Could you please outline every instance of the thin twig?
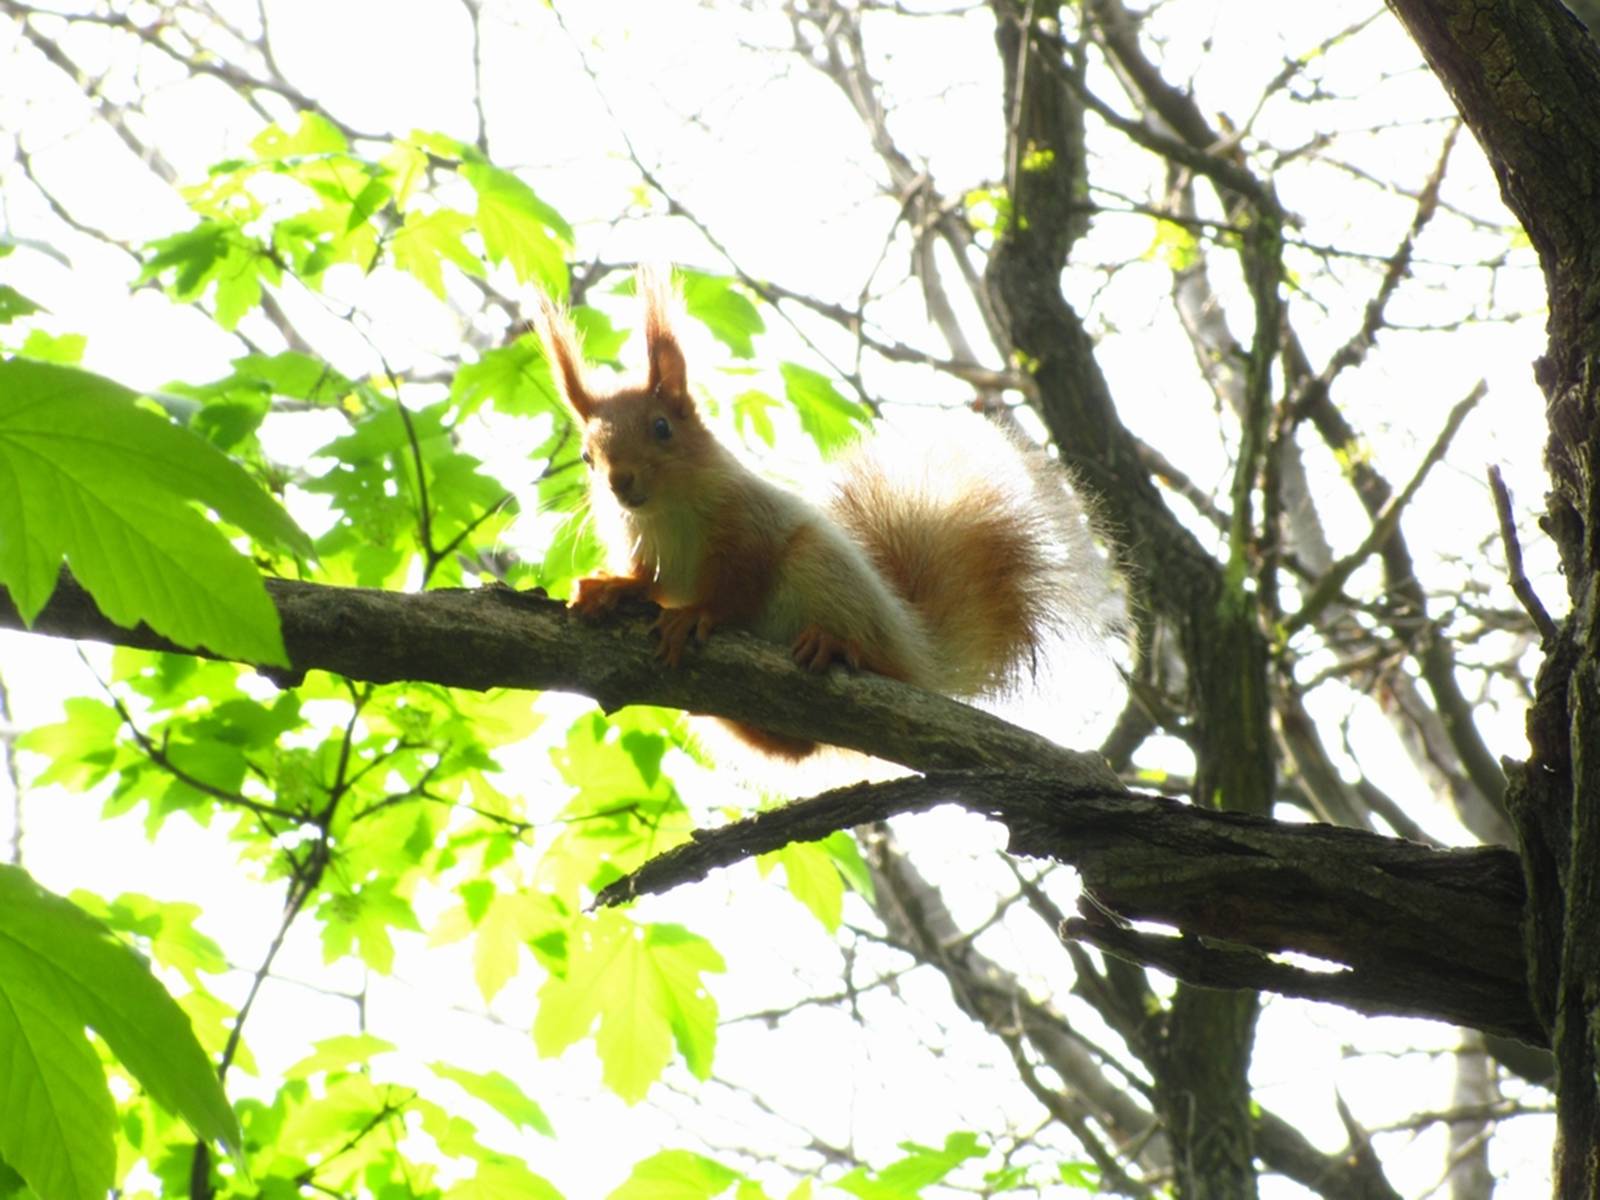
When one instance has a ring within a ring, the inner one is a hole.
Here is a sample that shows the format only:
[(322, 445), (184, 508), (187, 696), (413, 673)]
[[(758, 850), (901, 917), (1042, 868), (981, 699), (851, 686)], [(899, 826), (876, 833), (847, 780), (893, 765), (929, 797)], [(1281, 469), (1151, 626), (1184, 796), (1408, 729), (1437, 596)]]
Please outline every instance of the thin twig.
[(1532, 619), (1541, 636), (1542, 643), (1548, 645), (1557, 638), (1558, 629), (1524, 572), (1522, 553), (1512, 513), (1511, 497), (1498, 467), (1491, 464), (1488, 468), (1488, 477), (1494, 500), (1506, 556), (1509, 580), (1512, 591)]
[(1343, 585), (1359, 566), (1390, 538), (1396, 530), (1401, 515), (1432, 469), (1442, 458), (1455, 434), (1470, 411), (1487, 393), (1487, 384), (1480, 380), (1463, 400), (1457, 403), (1449, 414), (1443, 428), (1412, 478), (1401, 492), (1390, 499), (1374, 520), (1371, 530), (1355, 551), (1334, 563), (1317, 584), (1298, 612), (1284, 621), (1283, 630), (1284, 635), (1291, 634), (1314, 619), (1320, 611), (1335, 599)]

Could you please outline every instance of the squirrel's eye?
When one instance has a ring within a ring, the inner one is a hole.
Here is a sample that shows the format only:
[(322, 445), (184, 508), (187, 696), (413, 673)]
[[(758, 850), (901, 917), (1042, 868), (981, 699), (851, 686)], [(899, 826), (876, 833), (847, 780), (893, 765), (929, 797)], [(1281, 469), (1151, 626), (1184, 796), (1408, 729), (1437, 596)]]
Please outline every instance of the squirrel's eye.
[(669, 421), (664, 417), (657, 417), (653, 425), (653, 434), (657, 441), (665, 442), (671, 438), (672, 430)]
[(582, 462), (587, 466), (593, 466), (593, 458), (591, 453), (586, 449), (581, 452)]

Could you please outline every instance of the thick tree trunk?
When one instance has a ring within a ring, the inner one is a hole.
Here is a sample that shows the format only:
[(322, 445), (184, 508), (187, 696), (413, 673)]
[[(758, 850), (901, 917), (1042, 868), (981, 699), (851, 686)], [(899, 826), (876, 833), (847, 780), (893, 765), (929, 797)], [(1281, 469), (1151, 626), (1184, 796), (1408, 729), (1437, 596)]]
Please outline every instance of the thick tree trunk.
[[(990, 257), (986, 279), (992, 306), (1020, 360), (1027, 363), (1038, 386), (1039, 407), (1064, 460), (1118, 530), (1133, 573), (1152, 583), (1149, 605), (1180, 632), (1196, 732), (1197, 795), (1204, 805), (1264, 815), (1270, 808), (1273, 780), (1265, 645), (1242, 573), (1259, 441), (1247, 435), (1237, 484), (1233, 568), (1226, 570), (1201, 548), (1166, 508), (1140, 461), (1137, 446), (1118, 418), (1082, 322), (1061, 294), (1060, 277), (1071, 246), (1083, 228), (1083, 49), (1063, 39), (1060, 25), (1018, 0), (993, 0), (997, 44), (1004, 72), (1007, 182), (1013, 212)], [(1258, 1005), (1255, 993), (1182, 987), (1164, 1017), (1161, 1048), (1152, 1061), (1156, 1104), (1172, 1147), (1179, 1196), (1242, 1199), (1257, 1194), (1248, 1072)], [(1251, 380), (1264, 384), (1278, 336), (1276, 256), (1269, 252), (1250, 262), (1274, 265), (1251, 280), (1259, 326), (1266, 331), (1251, 349)], [(1251, 393), (1263, 420), (1243, 422), (1255, 434), (1265, 433), (1265, 389)], [(1270, 203), (1261, 206), (1259, 229), (1277, 228)]]
[(1534, 1006), (1550, 1033), (1557, 1065), (1557, 1194), (1563, 1197), (1600, 1197), (1600, 1058), (1600, 750), (1600, 628), (1595, 585), (1600, 559), (1600, 499), (1594, 465), (1600, 461), (1600, 203), (1600, 49), (1558, 0), (1389, 0), (1443, 82), (1489, 157), (1506, 201), (1526, 229), (1541, 258), (1550, 299), (1549, 345), (1535, 369), (1551, 425), (1546, 457), (1552, 483), (1544, 526), (1558, 546), (1568, 583), (1571, 613), (1547, 651), (1528, 724), (1532, 758), (1514, 774), (1507, 801), (1518, 831), (1529, 897), (1526, 941)]

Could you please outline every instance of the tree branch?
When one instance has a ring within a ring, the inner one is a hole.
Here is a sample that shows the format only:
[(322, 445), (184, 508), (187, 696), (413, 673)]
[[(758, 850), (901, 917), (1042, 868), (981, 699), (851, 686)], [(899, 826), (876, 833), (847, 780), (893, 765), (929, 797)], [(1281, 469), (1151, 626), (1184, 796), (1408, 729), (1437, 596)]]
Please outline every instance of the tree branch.
[[(817, 676), (796, 668), (782, 649), (747, 635), (721, 630), (680, 669), (667, 669), (654, 657), (646, 605), (635, 606), (625, 618), (592, 625), (569, 615), (564, 605), (541, 595), (497, 587), (440, 590), (414, 594), (266, 579), (267, 589), (279, 613), (292, 671), (262, 671), (283, 686), (293, 686), (311, 669), (376, 683), (417, 680), (477, 690), (502, 687), (573, 692), (591, 697), (609, 711), (630, 704), (653, 704), (753, 723), (778, 733), (857, 750), (919, 770), (1021, 767), (1050, 772), (1089, 786), (1117, 787), (1114, 776), (1098, 755), (1071, 751), (963, 703), (871, 674), (851, 676), (840, 669)], [(105, 619), (79, 584), (64, 573), (54, 594), (31, 626), (36, 633), (187, 654), (207, 652), (174, 644), (145, 628), (125, 629)], [(26, 629), (8, 594), (0, 589), (0, 627)]]
[[(284, 684), (315, 668), (381, 684), (410, 678), (465, 688), (559, 689), (592, 696), (607, 708), (645, 702), (756, 722), (785, 734), (847, 746), (938, 775), (828, 793), (697, 837), (605, 891), (601, 903), (667, 888), (748, 856), (892, 815), (956, 802), (1002, 822), (1011, 832), (1010, 852), (1073, 864), (1083, 875), (1096, 907), (1124, 919), (1170, 923), (1189, 936), (1172, 944), (1128, 937), (1102, 920), (1076, 932), (1210, 986), (1262, 986), (1372, 1011), (1427, 1015), (1540, 1044), (1544, 1038), (1527, 999), (1518, 929), (1524, 893), (1517, 858), (1503, 849), (1437, 850), (1358, 831), (1275, 822), (1123, 793), (1099, 758), (1067, 750), (965, 705), (874, 676), (808, 675), (756, 638), (721, 632), (681, 670), (666, 670), (653, 657), (644, 615), (596, 626), (573, 619), (557, 601), (500, 588), (405, 594), (268, 579), (294, 669)], [(192, 654), (145, 629), (125, 630), (104, 619), (82, 588), (66, 575), (33, 626), (34, 632)], [(1292, 950), (1344, 965), (1341, 973), (1305, 971), (1260, 956)], [(24, 627), (9, 599), (0, 593), (0, 626)]]
[[(1539, 1044), (1545, 1039), (1527, 995), (1520, 936), (1524, 891), (1518, 858), (1502, 848), (1439, 849), (1338, 827), (1279, 823), (1254, 816), (1199, 809), (1167, 798), (1086, 788), (1041, 774), (1010, 772), (947, 773), (836, 790), (704, 832), (606, 888), (596, 902), (609, 905), (702, 878), (714, 868), (852, 826), (951, 803), (988, 816), (1009, 829), (1011, 854), (1051, 859), (1077, 868), (1086, 884), (1080, 919), (1068, 920), (1064, 933), (1208, 988), (1261, 988), (1340, 1004), (1366, 1012), (1428, 1016)], [(1267, 957), (1291, 952), (1314, 957), (1332, 965), (1323, 971)], [(1133, 930), (1133, 920), (1175, 926), (1181, 937)]]

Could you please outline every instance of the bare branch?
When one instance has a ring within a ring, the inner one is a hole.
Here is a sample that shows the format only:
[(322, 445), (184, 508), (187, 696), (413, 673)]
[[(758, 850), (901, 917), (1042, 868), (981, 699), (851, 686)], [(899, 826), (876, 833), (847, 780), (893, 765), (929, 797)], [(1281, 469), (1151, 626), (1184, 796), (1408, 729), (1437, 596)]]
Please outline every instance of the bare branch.
[[(1439, 849), (1332, 826), (1285, 824), (1245, 814), (1210, 811), (1163, 798), (1096, 789), (1034, 774), (984, 771), (937, 775), (834, 790), (694, 837), (603, 890), (596, 902), (609, 905), (699, 879), (712, 869), (851, 826), (953, 803), (990, 817), (1008, 828), (1010, 853), (1071, 864), (1081, 872), (1088, 893), (1065, 932), (1135, 962), (1156, 965), (1183, 980), (1214, 988), (1266, 989), (1339, 1003), (1367, 1012), (1424, 1015), (1540, 1043), (1545, 1038), (1528, 1001), (1520, 942), (1523, 884), (1517, 855), (1499, 848)], [(1325, 960), (1331, 969), (1317, 971), (1269, 956), (1291, 951)], [(1177, 927), (1182, 936), (1138, 932), (1131, 921), (1152, 921)]]
[[(381, 683), (420, 680), (477, 690), (496, 688), (555, 689), (590, 696), (608, 710), (631, 704), (656, 704), (713, 716), (737, 718), (788, 736), (861, 751), (917, 769), (1031, 767), (1114, 789), (1115, 777), (1097, 755), (1070, 751), (968, 705), (869, 673), (815, 675), (797, 668), (780, 648), (745, 634), (722, 630), (680, 669), (668, 670), (655, 658), (648, 629), (654, 605), (637, 605), (625, 617), (594, 626), (571, 616), (560, 602), (498, 586), (410, 594), (267, 579), (268, 592), (277, 607), (293, 669), (262, 669), (283, 686), (293, 686), (308, 670), (323, 669), (351, 679)], [(65, 574), (48, 604), (30, 626), (37, 633), (191, 654), (206, 651), (178, 646), (143, 627), (127, 630), (105, 619), (81, 586)], [(0, 627), (27, 629), (8, 596), (0, 591)]]
[(1430, 471), (1443, 457), (1451, 441), (1470, 411), (1487, 393), (1487, 386), (1481, 379), (1467, 395), (1452, 408), (1442, 429), (1410, 480), (1400, 493), (1391, 497), (1374, 519), (1369, 533), (1356, 549), (1336, 562), (1322, 577), (1297, 613), (1284, 620), (1284, 633), (1290, 634), (1307, 624), (1325, 607), (1334, 600), (1351, 574), (1374, 553), (1393, 537), (1404, 509), (1420, 488)]
[(1532, 619), (1544, 642), (1550, 643), (1558, 636), (1558, 629), (1524, 573), (1522, 554), (1512, 511), (1511, 498), (1498, 467), (1491, 465), (1488, 469), (1488, 476), (1495, 503), (1502, 540), (1506, 554), (1510, 587)]

